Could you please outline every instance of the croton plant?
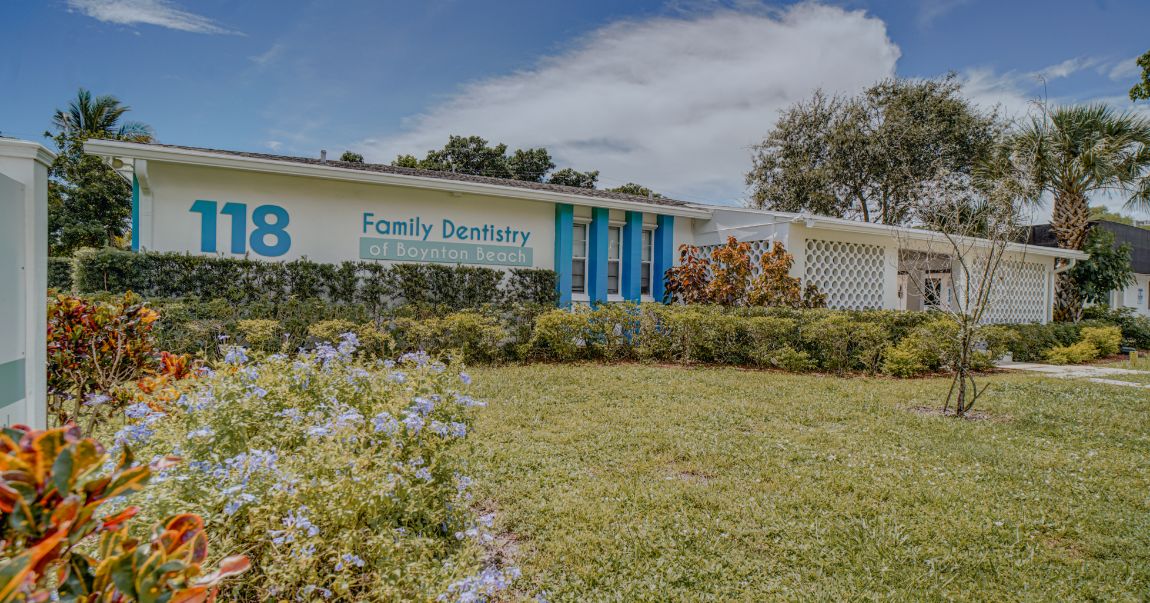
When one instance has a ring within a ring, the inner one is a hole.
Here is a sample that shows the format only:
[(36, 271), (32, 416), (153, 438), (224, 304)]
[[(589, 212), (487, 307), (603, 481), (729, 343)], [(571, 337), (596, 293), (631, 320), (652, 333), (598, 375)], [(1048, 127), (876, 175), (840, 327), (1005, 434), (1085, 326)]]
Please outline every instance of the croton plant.
[(209, 551), (201, 517), (193, 514), (176, 515), (157, 525), (145, 543), (131, 536), (128, 523), (138, 510), (137, 506), (110, 511), (124, 497), (142, 489), (153, 473), (179, 460), (169, 457), (150, 464), (136, 464), (127, 446), (121, 449), (114, 464), (106, 464), (110, 454), (95, 440), (82, 437), (78, 428), (71, 426), (41, 431), (18, 425), (0, 429), (0, 603), (23, 601), (186, 603), (214, 601), (217, 585), (225, 578), (245, 571), (249, 565), (245, 556), (224, 558), (216, 570), (206, 574), (203, 567)]

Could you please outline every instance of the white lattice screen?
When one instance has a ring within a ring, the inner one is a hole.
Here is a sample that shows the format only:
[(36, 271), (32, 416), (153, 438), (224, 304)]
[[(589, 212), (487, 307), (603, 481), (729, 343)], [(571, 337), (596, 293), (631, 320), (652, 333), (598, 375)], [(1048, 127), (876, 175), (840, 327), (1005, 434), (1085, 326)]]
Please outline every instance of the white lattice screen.
[(882, 246), (824, 240), (808, 239), (806, 243), (805, 280), (816, 284), (822, 292), (826, 294), (828, 307), (842, 309), (870, 309), (883, 307), (885, 250)]
[[(773, 241), (765, 240), (757, 240), (755, 241), (748, 241), (751, 247), (752, 273), (752, 278), (759, 276), (762, 271), (761, 262), (761, 258), (763, 254), (769, 251)], [(702, 257), (706, 258), (710, 258), (712, 252), (722, 245), (706, 245), (700, 247)]]
[(1017, 260), (1003, 260), (1000, 264), (995, 276), (995, 283), (992, 289), (988, 311), (984, 318), (985, 323), (1014, 323), (1043, 322), (1046, 317), (1046, 270), (1042, 264)]

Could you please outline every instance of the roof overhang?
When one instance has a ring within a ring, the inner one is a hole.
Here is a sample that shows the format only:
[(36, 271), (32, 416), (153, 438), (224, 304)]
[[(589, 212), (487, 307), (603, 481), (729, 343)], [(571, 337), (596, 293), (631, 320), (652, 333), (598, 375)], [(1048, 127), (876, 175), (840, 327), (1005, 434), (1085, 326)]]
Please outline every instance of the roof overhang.
[(20, 139), (0, 137), (0, 155), (4, 156), (31, 159), (40, 163), (46, 166), (51, 166), (57, 155), (40, 144), (35, 142)]
[(704, 219), (710, 218), (711, 211), (693, 206), (668, 206), (601, 198), (501, 185), (367, 171), (339, 167), (233, 155), (206, 151), (100, 139), (90, 139), (84, 143), (85, 152), (113, 160), (119, 159), (127, 163), (138, 160), (224, 168), (275, 174), (300, 176), (341, 181), (368, 183), (520, 199), (543, 202), (572, 204)]
[[(928, 243), (946, 240), (948, 235), (937, 231), (856, 221), (815, 215), (803, 216), (799, 214), (793, 214), (797, 217), (801, 216), (805, 226), (814, 229), (821, 229), (898, 238), (909, 241)], [(1017, 243), (1007, 243), (1006, 250), (1033, 255), (1075, 260), (1084, 260), (1089, 256), (1081, 251)], [(973, 247), (986, 247), (992, 244), (989, 240), (975, 237), (951, 236), (955, 244)]]

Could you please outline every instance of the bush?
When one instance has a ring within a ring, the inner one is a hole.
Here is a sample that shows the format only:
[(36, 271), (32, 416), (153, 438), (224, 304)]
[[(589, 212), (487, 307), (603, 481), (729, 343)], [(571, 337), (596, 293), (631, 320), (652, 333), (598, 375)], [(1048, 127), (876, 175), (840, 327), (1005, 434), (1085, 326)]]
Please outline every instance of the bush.
[(476, 574), (504, 582), (511, 576), (495, 568), (484, 568), (482, 547), (491, 518), (476, 516), (460, 454), (461, 443), (471, 429), (473, 407), (480, 404), (464, 393), (470, 378), (456, 367), (433, 362), (426, 354), (409, 354), (396, 363), (364, 365), (354, 361), (355, 343), (347, 337), (336, 347), (321, 345), (313, 352), (249, 363), (242, 349), (233, 348), (215, 371), (189, 383), (180, 402), (133, 412), (118, 438), (138, 442), (143, 456), (164, 455), (178, 449), (185, 462), (168, 470), (164, 482), (157, 484), (147, 516), (161, 515), (174, 508), (190, 508), (205, 517), (222, 549), (250, 551), (252, 570), (248, 580), (227, 585), (219, 600), (242, 602), (332, 599), (342, 601), (432, 600), (443, 593), (462, 600), (491, 594)]
[(894, 376), (904, 378), (917, 376), (929, 372), (929, 367), (921, 352), (912, 346), (905, 346), (900, 344), (899, 346), (890, 346), (884, 351), (882, 369), (884, 373)]
[(308, 327), (307, 334), (317, 343), (338, 343), (348, 332), (356, 335), (357, 350), (360, 354), (374, 358), (384, 358), (395, 350), (394, 340), (389, 334), (380, 330), (372, 323), (358, 323), (347, 320), (337, 319), (319, 321)]
[(1116, 325), (1120, 327), (1125, 344), (1139, 349), (1150, 349), (1150, 318), (1137, 314), (1133, 308), (1123, 308), (1115, 310), (1111, 310), (1105, 306), (1092, 306), (1085, 309), (1084, 314), (1086, 318), (1094, 319), (1103, 323)]
[(822, 317), (806, 325), (801, 332), (801, 338), (804, 346), (821, 368), (841, 373), (852, 370), (877, 371), (890, 334), (878, 323), (853, 321), (847, 313), (825, 313)]
[(1099, 350), (1091, 343), (1087, 341), (1082, 341), (1066, 346), (1057, 346), (1046, 351), (1044, 355), (1047, 362), (1060, 365), (1065, 364), (1080, 364), (1096, 359), (1099, 355)]
[(1110, 326), (1108, 327), (1084, 327), (1081, 331), (1082, 341), (1090, 343), (1098, 350), (1098, 354), (1103, 357), (1111, 356), (1117, 354), (1120, 349), (1122, 341), (1122, 334), (1121, 329), (1117, 326)]
[(404, 303), (436, 308), (439, 313), (477, 308), (490, 304), (554, 304), (556, 275), (553, 271), (540, 269), (513, 269), (509, 275), (502, 270), (484, 267), (431, 264), (384, 264), (369, 262), (318, 263), (303, 259), (286, 262), (277, 262), (171, 253), (146, 253), (109, 249), (77, 251), (71, 273), (76, 291), (84, 293), (132, 291), (146, 298), (191, 298), (199, 300), (223, 299), (232, 304), (277, 304), (285, 300), (319, 300), (342, 305), (362, 305), (376, 319), (392, 306)]
[(424, 351), (438, 355), (449, 353), (459, 353), (465, 362), (492, 362), (501, 359), (502, 344), (507, 334), (497, 319), (477, 312), (459, 312), (442, 317), (408, 322), (408, 332), (405, 338), (409, 351)]
[(527, 343), (525, 357), (559, 361), (572, 361), (588, 358), (587, 335), (587, 315), (589, 310), (577, 308), (570, 310), (552, 310), (537, 316), (531, 338)]
[[(793, 346), (798, 346), (800, 341), (797, 319), (769, 316), (761, 317), (749, 317), (745, 319), (745, 328), (747, 333), (749, 349), (749, 360), (759, 366), (779, 366), (780, 354), (784, 356), (791, 356), (790, 352), (783, 353), (783, 349), (789, 349), (794, 352)], [(786, 362), (793, 365), (793, 362)]]
[(279, 351), (281, 347), (281, 337), (282, 327), (278, 321), (267, 319), (242, 319), (237, 322), (237, 329), (240, 335), (239, 343), (261, 351), (274, 352)]

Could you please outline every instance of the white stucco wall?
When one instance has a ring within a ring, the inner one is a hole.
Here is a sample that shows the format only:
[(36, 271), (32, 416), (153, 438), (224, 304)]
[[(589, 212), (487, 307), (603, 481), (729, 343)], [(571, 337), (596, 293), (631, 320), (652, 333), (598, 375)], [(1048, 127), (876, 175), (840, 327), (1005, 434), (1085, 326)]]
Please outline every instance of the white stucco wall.
[(1112, 306), (1116, 308), (1123, 307), (1132, 309), (1141, 315), (1150, 317), (1150, 274), (1135, 274), (1135, 283), (1123, 290), (1114, 292)]
[[(201, 253), (201, 214), (190, 210), (196, 200), (215, 200), (220, 208), (226, 203), (246, 203), (248, 233), (254, 228), (252, 214), (256, 207), (269, 203), (287, 210), (290, 221), (286, 229), (292, 239), (289, 251), (278, 257), (262, 257), (248, 249), (252, 258), (287, 261), (304, 257), (321, 263), (360, 259), (360, 237), (403, 238), (377, 232), (373, 227), (364, 228), (364, 213), (372, 213), (371, 220), (408, 221), (415, 218), (430, 228), (426, 242), (450, 242), (498, 247), (520, 247), (531, 250), (531, 266), (552, 269), (554, 261), (554, 207), (551, 203), (374, 184), (349, 182), (168, 163), (152, 162), (147, 166), (147, 182), (151, 199), (141, 198), (142, 209), (150, 204), (150, 212), (141, 211), (141, 246), (144, 250)], [(444, 219), (459, 227), (491, 225), (500, 230), (507, 228), (528, 233), (526, 244), (448, 239), (444, 237)], [(217, 214), (216, 249), (221, 256), (240, 256), (231, 252), (231, 217)]]

